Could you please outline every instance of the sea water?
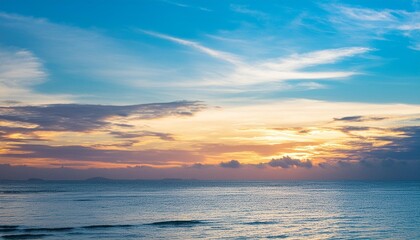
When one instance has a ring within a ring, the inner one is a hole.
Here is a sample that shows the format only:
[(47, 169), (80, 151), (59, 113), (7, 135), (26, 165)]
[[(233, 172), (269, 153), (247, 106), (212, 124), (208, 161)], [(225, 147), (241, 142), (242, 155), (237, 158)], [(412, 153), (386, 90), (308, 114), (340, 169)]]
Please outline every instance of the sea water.
[(332, 182), (310, 181), (213, 181), (161, 180), (162, 181), (0, 181), (0, 236), (4, 239), (245, 239), (420, 239), (420, 182), (366, 182), (350, 181)]

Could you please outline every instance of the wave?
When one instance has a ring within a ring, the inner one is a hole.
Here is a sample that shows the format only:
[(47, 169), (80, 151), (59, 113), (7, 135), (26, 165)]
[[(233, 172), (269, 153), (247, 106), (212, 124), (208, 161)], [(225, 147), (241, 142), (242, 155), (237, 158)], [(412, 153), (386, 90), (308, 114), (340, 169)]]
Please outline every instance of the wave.
[(3, 195), (12, 194), (24, 194), (41, 193), (56, 193), (63, 192), (65, 191), (55, 190), (2, 190), (4, 191), (0, 191), (0, 194), (5, 194)]
[(60, 228), (28, 228), (23, 230), (23, 231), (28, 232), (57, 232), (70, 231), (74, 229), (73, 227), (62, 227)]
[(23, 228), (19, 226), (15, 225), (0, 225), (0, 233), (15, 232), (23, 232), (28, 234), (20, 234), (8, 235), (2, 236), (9, 239), (24, 239), (42, 237), (48, 234), (29, 234), (32, 233), (40, 233), (63, 232), (69, 232), (71, 231), (79, 228), (84, 229), (92, 229), (115, 228), (122, 228), (131, 227), (135, 225), (91, 225), (79, 227), (59, 227), (53, 228), (45, 227)]
[(19, 229), (12, 228), (8, 228), (4, 229), (0, 228), (0, 233), (5, 233), (17, 231)]
[(84, 226), (80, 228), (89, 229), (93, 229), (110, 228), (125, 228), (132, 227), (135, 225), (130, 225), (124, 224), (126, 225), (94, 225)]
[(6, 233), (4, 232), (10, 232), (17, 231), (19, 227), (20, 226), (14, 225), (0, 225), (0, 232)]
[(15, 234), (13, 235), (3, 235), (2, 238), (5, 239), (37, 239), (49, 236), (52, 236), (48, 234)]
[(274, 235), (272, 236), (268, 236), (265, 238), (272, 239), (281, 239), (288, 238), (288, 235)]
[(206, 222), (198, 220), (173, 220), (171, 221), (163, 221), (150, 223), (145, 225), (159, 226), (164, 227), (190, 227), (201, 224), (205, 224)]
[(266, 225), (273, 224), (277, 224), (277, 222), (273, 221), (256, 221), (252, 222), (248, 222), (244, 224), (251, 225)]
[(4, 229), (17, 228), (20, 226), (16, 225), (0, 225), (0, 229)]

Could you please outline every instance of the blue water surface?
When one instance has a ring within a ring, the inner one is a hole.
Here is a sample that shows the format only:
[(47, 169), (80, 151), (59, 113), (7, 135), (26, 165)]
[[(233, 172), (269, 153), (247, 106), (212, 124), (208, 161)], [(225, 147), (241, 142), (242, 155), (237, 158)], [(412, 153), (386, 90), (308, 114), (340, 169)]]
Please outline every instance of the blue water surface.
[(0, 236), (4, 239), (388, 239), (420, 239), (420, 182), (362, 182), (354, 181), (333, 182), (311, 181), (217, 181), (164, 180), (156, 181), (0, 181)]

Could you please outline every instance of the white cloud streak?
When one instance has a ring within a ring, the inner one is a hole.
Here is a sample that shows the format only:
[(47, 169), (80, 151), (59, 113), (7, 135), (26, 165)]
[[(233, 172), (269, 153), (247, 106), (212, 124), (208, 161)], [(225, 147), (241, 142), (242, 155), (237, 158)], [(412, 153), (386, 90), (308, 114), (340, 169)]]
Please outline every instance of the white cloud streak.
[(233, 70), (219, 74), (217, 78), (206, 79), (198, 84), (203, 85), (211, 85), (215, 86), (234, 85), (240, 86), (247, 85), (260, 84), (270, 82), (290, 80), (302, 80), (309, 79), (314, 80), (327, 79), (331, 79), (349, 77), (359, 73), (352, 71), (299, 71), (308, 67), (326, 64), (333, 64), (343, 59), (366, 53), (373, 49), (360, 47), (353, 47), (323, 50), (300, 54), (296, 54), (286, 57), (271, 59), (260, 62), (249, 62), (238, 56), (206, 47), (197, 42), (187, 40), (159, 33), (142, 30), (138, 30), (145, 34), (170, 41), (181, 45), (186, 46), (201, 52), (209, 56), (233, 64)]
[(139, 31), (148, 35), (163, 39), (186, 46), (193, 48), (201, 52), (217, 59), (232, 63), (233, 64), (239, 64), (241, 63), (239, 59), (235, 56), (229, 53), (212, 49), (204, 46), (196, 42), (183, 39), (155, 32), (142, 30), (139, 30)]
[(207, 12), (211, 12), (212, 10), (209, 9), (204, 7), (188, 5), (183, 3), (173, 1), (165, 0), (161, 0), (162, 2), (179, 7), (186, 8), (190, 8), (199, 10)]

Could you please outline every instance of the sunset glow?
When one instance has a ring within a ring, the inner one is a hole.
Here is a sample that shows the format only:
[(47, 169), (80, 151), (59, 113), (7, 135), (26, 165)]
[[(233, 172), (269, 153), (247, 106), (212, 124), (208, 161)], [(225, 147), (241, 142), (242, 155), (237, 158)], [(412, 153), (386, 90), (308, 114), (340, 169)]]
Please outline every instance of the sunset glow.
[[(108, 21), (108, 6), (99, 6), (95, 18), (84, 8), (78, 17), (61, 14), (62, 9), (53, 4), (48, 8), (31, 8), (34, 3), (6, 1), (0, 8), (0, 170), (2, 178), (24, 179), (30, 177), (77, 179), (98, 176), (121, 178), (276, 179), (320, 179), (411, 178), (420, 170), (420, 93), (420, 36), (418, 3), (411, 2), (356, 5), (350, 3), (315, 3), (308, 1), (304, 10), (291, 1), (271, 8), (252, 1), (242, 5), (216, 2), (183, 4), (157, 0), (143, 2), (131, 7), (118, 5), (118, 18), (113, 22)], [(163, 20), (151, 14), (158, 11), (162, 13)], [(76, 9), (83, 2), (72, 3)]]

